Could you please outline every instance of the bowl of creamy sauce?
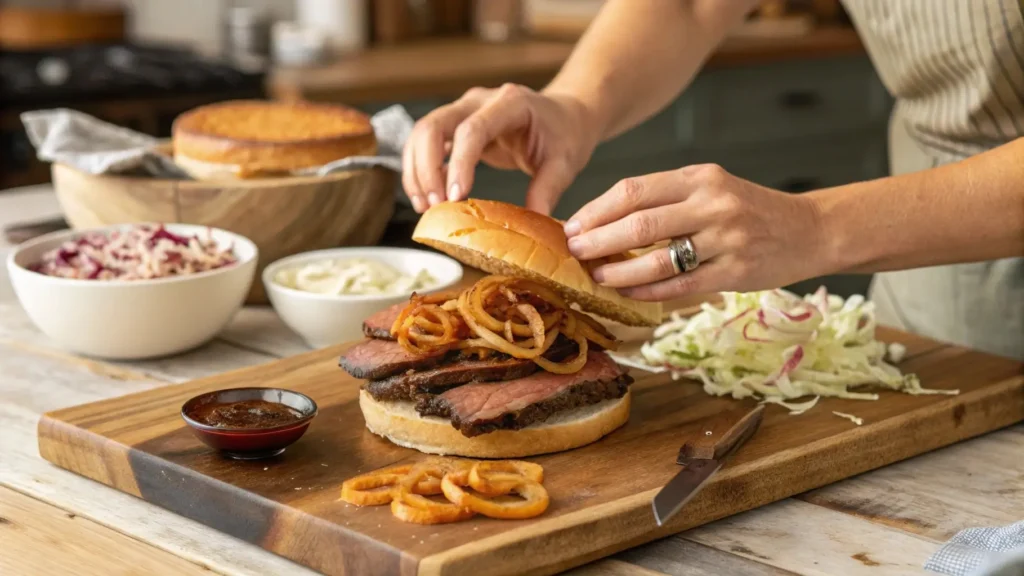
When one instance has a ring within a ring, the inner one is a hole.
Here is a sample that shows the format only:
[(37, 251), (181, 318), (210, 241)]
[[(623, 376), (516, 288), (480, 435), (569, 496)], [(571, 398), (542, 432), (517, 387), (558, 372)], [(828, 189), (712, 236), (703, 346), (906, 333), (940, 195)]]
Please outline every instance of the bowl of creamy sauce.
[(279, 270), (273, 278), (274, 282), (291, 289), (323, 295), (378, 295), (389, 296), (411, 294), (418, 291), (425, 291), (434, 288), (439, 282), (425, 266), (414, 273), (409, 274), (381, 260), (354, 257), (316, 260)]
[(304, 339), (309, 346), (317, 348), (361, 339), (363, 321), (376, 312), (408, 299), (414, 292), (423, 294), (450, 289), (462, 280), (463, 266), (454, 259), (433, 251), (401, 248), (363, 247), (324, 250), (296, 255), (273, 262), (263, 270), (263, 281), (271, 303), (283, 322)]

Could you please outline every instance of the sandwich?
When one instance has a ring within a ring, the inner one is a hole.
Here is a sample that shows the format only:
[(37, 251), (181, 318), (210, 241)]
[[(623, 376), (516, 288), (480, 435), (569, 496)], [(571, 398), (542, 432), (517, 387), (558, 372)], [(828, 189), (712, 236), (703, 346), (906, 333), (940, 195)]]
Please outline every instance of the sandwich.
[(341, 368), (363, 381), (358, 401), (368, 430), (395, 443), (427, 453), (482, 458), (513, 458), (573, 449), (593, 442), (625, 424), (629, 417), (631, 377), (606, 354), (620, 344), (606, 326), (590, 313), (627, 326), (653, 326), (661, 320), (661, 304), (634, 301), (592, 281), (589, 264), (578, 261), (569, 253), (561, 222), (508, 203), (474, 200), (434, 205), (421, 218), (413, 234), (413, 239), (490, 274), (462, 291), (411, 296), (410, 301), (382, 311), (366, 319), (362, 328), (367, 339), (348, 349), (340, 359)]
[(199, 180), (230, 180), (285, 176), (306, 169), (318, 167), (343, 158), (377, 154), (377, 142), (370, 118), (360, 111), (339, 105), (242, 100), (224, 102), (198, 107), (177, 117), (172, 125), (172, 139), (175, 163), (191, 176)]

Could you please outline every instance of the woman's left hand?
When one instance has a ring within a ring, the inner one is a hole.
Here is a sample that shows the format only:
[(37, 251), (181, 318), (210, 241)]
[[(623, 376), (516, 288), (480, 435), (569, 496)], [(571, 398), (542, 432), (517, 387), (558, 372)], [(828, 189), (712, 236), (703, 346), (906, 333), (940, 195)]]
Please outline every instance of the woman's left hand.
[(629, 260), (602, 265), (592, 271), (597, 283), (618, 289), (623, 295), (641, 300), (664, 301), (690, 294), (726, 291), (749, 291), (775, 288), (831, 271), (818, 208), (813, 199), (766, 188), (732, 175), (717, 165), (698, 165), (623, 180), (575, 214), (565, 225), (570, 252), (580, 260), (591, 260), (650, 246), (661, 241), (689, 237), (700, 262), (697, 268), (677, 275), (668, 248), (660, 248)]

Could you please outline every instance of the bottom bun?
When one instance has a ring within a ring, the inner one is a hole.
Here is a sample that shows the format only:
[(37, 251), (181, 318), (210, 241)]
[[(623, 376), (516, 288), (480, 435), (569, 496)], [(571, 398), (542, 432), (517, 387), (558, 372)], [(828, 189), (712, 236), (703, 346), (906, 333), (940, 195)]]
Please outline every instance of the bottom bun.
[(628, 391), (622, 398), (614, 399), (556, 414), (546, 421), (518, 430), (500, 430), (470, 438), (465, 436), (454, 427), (448, 419), (430, 416), (424, 417), (417, 413), (411, 401), (377, 401), (364, 390), (360, 394), (360, 407), (369, 430), (401, 446), (418, 450), (425, 453), (478, 458), (518, 458), (573, 449), (594, 442), (625, 424), (629, 418), (631, 395)]

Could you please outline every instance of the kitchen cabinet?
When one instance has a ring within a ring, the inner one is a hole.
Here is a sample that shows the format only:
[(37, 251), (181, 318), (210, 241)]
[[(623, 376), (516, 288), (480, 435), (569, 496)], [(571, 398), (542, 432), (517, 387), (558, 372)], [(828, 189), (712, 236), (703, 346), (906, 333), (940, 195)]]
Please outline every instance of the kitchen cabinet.
[[(866, 55), (853, 55), (741, 67), (716, 68), (700, 74), (688, 90), (670, 106), (636, 128), (598, 147), (589, 163), (566, 192), (554, 213), (564, 219), (623, 178), (697, 163), (716, 162), (734, 174), (763, 185), (795, 193), (881, 177), (888, 174), (887, 123), (892, 103)], [(529, 179), (521, 173), (480, 166), (473, 192), (476, 197), (520, 203), (523, 199)], [(823, 282), (831, 291), (845, 295), (865, 292), (871, 277), (858, 275), (814, 279), (795, 288), (802, 291)], [(403, 103), (414, 117), (420, 118), (443, 101)], [(384, 104), (365, 107), (370, 113), (383, 108)]]

